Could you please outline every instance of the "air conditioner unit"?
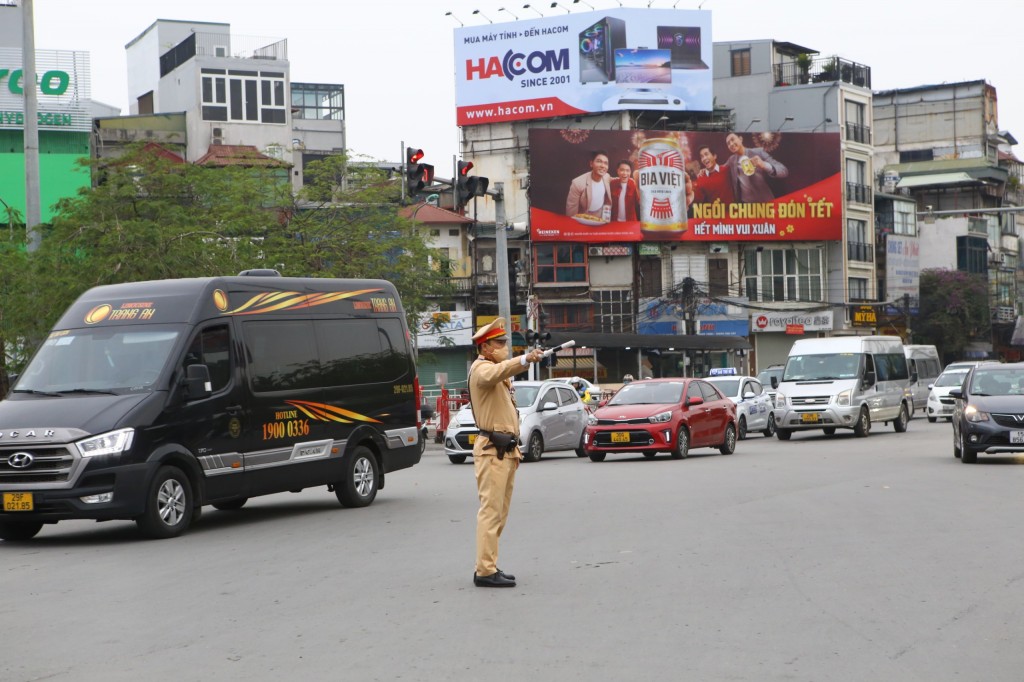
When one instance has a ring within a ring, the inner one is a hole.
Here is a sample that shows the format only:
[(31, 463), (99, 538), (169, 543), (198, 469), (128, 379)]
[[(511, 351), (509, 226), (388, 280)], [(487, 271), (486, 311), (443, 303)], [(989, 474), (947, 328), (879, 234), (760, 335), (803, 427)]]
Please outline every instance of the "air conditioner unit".
[(212, 128), (212, 132), (211, 145), (223, 145), (223, 129), (219, 127)]
[(589, 246), (589, 256), (603, 256), (603, 248), (600, 246)]

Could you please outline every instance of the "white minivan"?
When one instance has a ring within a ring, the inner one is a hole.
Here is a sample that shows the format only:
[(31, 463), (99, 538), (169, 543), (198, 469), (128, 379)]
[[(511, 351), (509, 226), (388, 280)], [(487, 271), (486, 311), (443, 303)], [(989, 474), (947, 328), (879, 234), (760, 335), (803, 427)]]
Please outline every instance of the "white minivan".
[(912, 416), (918, 411), (925, 411), (927, 406), (930, 387), (942, 372), (942, 367), (936, 347), (932, 345), (910, 344), (912, 345), (904, 345), (904, 351), (912, 381), (911, 390), (913, 397), (913, 407)]
[(830, 436), (839, 428), (852, 429), (860, 438), (869, 435), (872, 422), (892, 423), (897, 433), (906, 431), (912, 409), (911, 379), (901, 339), (895, 336), (849, 336), (797, 340), (791, 349), (776, 398), (776, 432), (779, 440), (789, 440), (795, 430), (821, 429)]

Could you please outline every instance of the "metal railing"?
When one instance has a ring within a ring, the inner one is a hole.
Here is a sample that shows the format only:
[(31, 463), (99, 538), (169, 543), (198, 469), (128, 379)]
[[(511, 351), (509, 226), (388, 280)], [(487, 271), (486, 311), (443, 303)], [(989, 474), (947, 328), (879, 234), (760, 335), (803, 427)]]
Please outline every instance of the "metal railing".
[(848, 260), (864, 262), (873, 262), (874, 258), (873, 245), (869, 243), (857, 242), (847, 242), (847, 256)]
[(774, 65), (775, 87), (803, 84), (840, 81), (871, 89), (871, 67), (837, 57), (811, 58), (804, 68), (795, 61), (788, 61)]
[(846, 184), (846, 195), (847, 201), (865, 204), (870, 204), (872, 200), (872, 191), (870, 186), (858, 183), (848, 181)]
[(869, 126), (861, 125), (853, 123), (846, 123), (846, 140), (866, 144), (871, 144), (871, 130)]
[(245, 59), (285, 60), (288, 58), (287, 39), (283, 39), (253, 36), (245, 36), (196, 32), (196, 55)]

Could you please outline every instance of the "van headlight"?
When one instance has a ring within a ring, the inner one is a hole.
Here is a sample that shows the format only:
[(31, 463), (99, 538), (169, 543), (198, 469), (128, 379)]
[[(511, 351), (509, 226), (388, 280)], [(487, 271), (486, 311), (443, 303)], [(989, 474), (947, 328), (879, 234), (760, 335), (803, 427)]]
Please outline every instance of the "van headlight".
[(649, 422), (654, 423), (661, 423), (670, 422), (672, 415), (672, 411), (664, 411), (666, 412), (659, 413), (648, 418)]
[(128, 450), (132, 444), (134, 433), (134, 428), (128, 428), (95, 436), (79, 441), (75, 444), (82, 458), (106, 455), (118, 455)]
[(776, 392), (775, 397), (775, 403), (776, 407), (781, 407), (786, 405), (787, 400), (785, 394), (780, 392)]
[(969, 405), (964, 411), (964, 417), (970, 422), (975, 422), (990, 421), (989, 413), (978, 410), (974, 405)]
[(839, 406), (849, 406), (851, 403), (852, 389), (848, 389), (841, 392), (836, 396), (836, 404)]

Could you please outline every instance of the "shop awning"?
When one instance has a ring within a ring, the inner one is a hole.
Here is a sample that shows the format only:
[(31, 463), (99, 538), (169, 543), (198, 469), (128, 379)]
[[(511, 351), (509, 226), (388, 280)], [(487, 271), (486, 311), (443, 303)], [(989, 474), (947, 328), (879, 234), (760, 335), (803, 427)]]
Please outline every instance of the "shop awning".
[(748, 350), (753, 348), (746, 339), (738, 336), (683, 335), (642, 334), (578, 332), (552, 332), (551, 346), (555, 346), (570, 340), (575, 340), (576, 346), (601, 349), (660, 349), (724, 351), (735, 350)]
[[(594, 361), (593, 357), (585, 356), (570, 357), (557, 356), (555, 369), (582, 370), (587, 370), (592, 371), (594, 367)], [(604, 368), (602, 364), (598, 362), (598, 369)]]
[(897, 188), (906, 188), (926, 186), (936, 186), (967, 183), (976, 183), (979, 181), (966, 172), (951, 172), (947, 173), (940, 173), (921, 175), (915, 175), (902, 177), (897, 184)]

